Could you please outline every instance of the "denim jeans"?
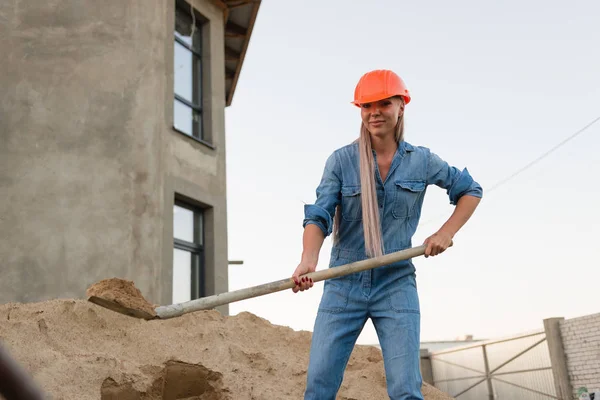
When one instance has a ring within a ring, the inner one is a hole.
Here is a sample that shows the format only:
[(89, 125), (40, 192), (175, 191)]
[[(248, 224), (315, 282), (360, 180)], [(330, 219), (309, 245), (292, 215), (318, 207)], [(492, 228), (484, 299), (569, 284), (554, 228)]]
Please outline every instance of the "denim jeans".
[(341, 384), (346, 366), (356, 341), (368, 317), (371, 319), (376, 330), (383, 354), (388, 396), (393, 400), (423, 400), (421, 391), (422, 379), (419, 368), (420, 358), (420, 319), (419, 302), (415, 274), (401, 276), (401, 269), (390, 267), (381, 267), (376, 269), (325, 281), (323, 294), (314, 327), (311, 346), (305, 400), (334, 400)]

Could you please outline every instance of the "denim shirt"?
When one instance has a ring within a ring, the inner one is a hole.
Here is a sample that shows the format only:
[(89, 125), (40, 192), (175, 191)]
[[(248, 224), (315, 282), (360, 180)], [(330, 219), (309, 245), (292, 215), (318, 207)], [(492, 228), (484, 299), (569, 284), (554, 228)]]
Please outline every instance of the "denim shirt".
[[(483, 193), (482, 187), (472, 178), (467, 169), (460, 170), (450, 165), (426, 147), (416, 146), (401, 140), (394, 156), (386, 180), (382, 180), (375, 161), (375, 179), (384, 250), (385, 254), (412, 247), (412, 239), (417, 227), (427, 186), (434, 185), (446, 189), (451, 204), (455, 205), (461, 196), (469, 195), (481, 198)], [(341, 214), (338, 241), (331, 249), (330, 267), (366, 259), (362, 220), (360, 175), (358, 143), (354, 142), (333, 152), (327, 159), (321, 181), (316, 190), (317, 197), (314, 204), (305, 205), (303, 226), (314, 224), (320, 228), (326, 237), (332, 233), (334, 215), (336, 206), (340, 205)], [(407, 274), (415, 271), (411, 259), (388, 266), (405, 268)], [(374, 157), (376, 161), (376, 154), (373, 150)]]

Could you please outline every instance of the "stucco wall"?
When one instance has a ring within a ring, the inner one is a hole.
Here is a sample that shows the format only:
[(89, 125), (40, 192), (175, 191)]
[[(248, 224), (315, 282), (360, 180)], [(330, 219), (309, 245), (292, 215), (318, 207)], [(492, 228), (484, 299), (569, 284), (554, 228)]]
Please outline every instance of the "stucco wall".
[(227, 280), (223, 65), (223, 32), (222, 14), (206, 1), (197, 1), (196, 6), (210, 18), (210, 63), (211, 67), (210, 126), (214, 150), (172, 131), (173, 77), (173, 5), (170, 1), (148, 0), (63, 1), (9, 0), (0, 2), (0, 53), (3, 61), (0, 78), (0, 259), (2, 274), (0, 281), (0, 302), (28, 302), (60, 297), (82, 298), (88, 285), (101, 279), (115, 276), (134, 280), (137, 287), (154, 303), (169, 303), (171, 296), (172, 234), (172, 208), (174, 190), (193, 197), (209, 206), (215, 228), (210, 234), (215, 245), (209, 257), (210, 268), (219, 268), (219, 272), (207, 271), (210, 291), (226, 290)]

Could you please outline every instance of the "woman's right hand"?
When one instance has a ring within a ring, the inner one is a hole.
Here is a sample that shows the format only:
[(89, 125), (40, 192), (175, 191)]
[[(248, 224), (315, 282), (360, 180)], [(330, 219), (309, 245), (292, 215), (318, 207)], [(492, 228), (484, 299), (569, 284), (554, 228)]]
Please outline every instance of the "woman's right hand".
[(296, 285), (293, 289), (294, 293), (310, 289), (313, 285), (313, 281), (310, 279), (305, 277), (303, 281), (301, 276), (315, 271), (318, 263), (319, 253), (325, 236), (319, 227), (314, 224), (307, 224), (303, 234), (303, 249), (300, 263), (294, 272), (292, 278)]
[(317, 261), (308, 261), (302, 260), (294, 272), (292, 278), (297, 285), (292, 289), (294, 293), (301, 291), (307, 290), (313, 286), (313, 282), (311, 278), (302, 277), (300, 276), (316, 271)]

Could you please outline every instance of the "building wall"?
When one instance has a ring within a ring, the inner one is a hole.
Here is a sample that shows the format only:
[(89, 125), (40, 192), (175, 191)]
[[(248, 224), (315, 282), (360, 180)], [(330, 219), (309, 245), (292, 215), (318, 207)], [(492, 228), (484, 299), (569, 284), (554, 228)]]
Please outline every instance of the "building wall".
[(130, 278), (150, 301), (166, 305), (171, 302), (172, 229), (173, 197), (175, 191), (209, 207), (208, 215), (212, 228), (207, 234), (207, 241), (215, 245), (207, 254), (208, 294), (227, 289), (227, 254), (226, 231), (223, 54), (223, 20), (221, 12), (207, 0), (195, 1), (195, 5), (210, 21), (209, 125), (215, 148), (210, 148), (173, 131), (173, 2), (158, 0), (51, 1), (9, 0), (0, 3), (0, 52), (3, 56), (0, 99), (0, 257), (2, 265), (0, 284), (0, 302), (29, 302), (57, 298), (82, 298), (89, 284), (108, 277)]
[(568, 372), (574, 394), (575, 396), (579, 388), (585, 387), (590, 391), (600, 389), (600, 313), (561, 321), (560, 325)]

